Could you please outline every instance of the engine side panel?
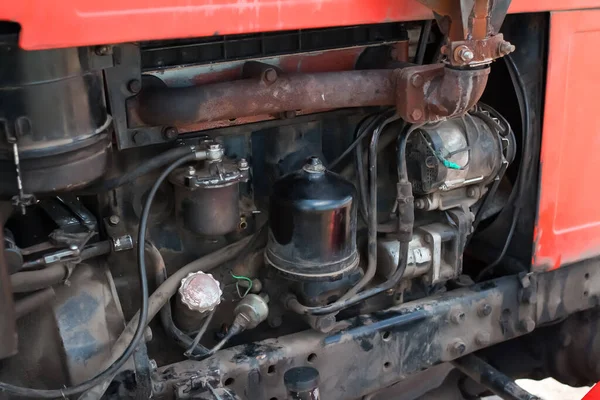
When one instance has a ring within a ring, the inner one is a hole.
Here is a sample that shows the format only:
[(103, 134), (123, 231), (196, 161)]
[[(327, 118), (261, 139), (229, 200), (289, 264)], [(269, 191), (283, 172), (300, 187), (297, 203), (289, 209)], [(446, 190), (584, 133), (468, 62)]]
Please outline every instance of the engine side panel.
[(600, 56), (592, 50), (600, 38), (600, 11), (591, 10), (551, 14), (547, 82), (541, 157), (541, 186), (537, 225), (535, 231), (533, 269), (538, 270), (552, 269), (600, 254), (600, 209), (598, 205), (598, 174), (600, 163), (597, 153), (600, 148), (600, 119), (594, 102), (587, 99), (600, 87), (600, 76), (596, 73)]

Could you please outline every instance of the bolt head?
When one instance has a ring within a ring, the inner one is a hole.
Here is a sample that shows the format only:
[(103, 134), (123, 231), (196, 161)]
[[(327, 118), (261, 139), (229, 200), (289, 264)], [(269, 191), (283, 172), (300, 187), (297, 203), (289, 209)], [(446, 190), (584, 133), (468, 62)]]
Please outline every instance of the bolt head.
[(462, 340), (458, 339), (454, 341), (451, 344), (449, 349), (454, 356), (459, 356), (463, 354), (466, 350), (466, 345)]
[(247, 160), (243, 158), (239, 160), (238, 164), (238, 168), (241, 170), (246, 170), (249, 168), (249, 164)]
[(515, 51), (516, 47), (509, 42), (507, 41), (503, 41), (499, 46), (499, 54), (503, 56), (511, 53)]
[(460, 45), (462, 46), (458, 46), (455, 50), (455, 58), (457, 61), (461, 61), (467, 63), (468, 63), (474, 59), (474, 54), (472, 50), (468, 47), (464, 45)]
[(471, 198), (473, 198), (477, 197), (477, 188), (473, 187), (469, 187), (467, 190), (467, 196)]
[(426, 206), (426, 201), (423, 199), (416, 199), (414, 203), (415, 207), (415, 208), (420, 209), (424, 209)]
[(120, 221), (120, 217), (117, 215), (111, 215), (109, 218), (109, 224), (113, 226), (118, 225)]
[(166, 140), (170, 140), (174, 139), (178, 136), (178, 132), (176, 128), (172, 127), (165, 127), (163, 130), (163, 136)]
[(102, 46), (97, 46), (95, 49), (95, 53), (100, 56), (102, 56), (110, 54), (111, 50), (111, 47), (107, 45), (100, 45)]
[(277, 80), (278, 76), (278, 75), (275, 69), (271, 68), (268, 68), (264, 73), (264, 78), (266, 82), (271, 83), (275, 82)]
[(415, 74), (411, 79), (411, 83), (414, 87), (418, 88), (422, 86), (423, 86), (424, 82), (423, 76), (419, 74)]
[(212, 151), (217, 151), (221, 150), (222, 146), (221, 145), (217, 143), (213, 143), (208, 146), (208, 149)]
[(463, 322), (465, 320), (465, 316), (466, 317), (464, 312), (460, 310), (455, 310), (450, 316), (450, 318), (451, 322), (455, 324), (459, 324)]
[(422, 116), (423, 116), (423, 112), (419, 109), (414, 109), (411, 113), (411, 115), (412, 119), (416, 121), (421, 120)]
[(139, 145), (145, 145), (150, 143), (150, 138), (147, 132), (145, 131), (136, 131), (132, 132), (132, 139), (134, 144)]
[(519, 329), (523, 332), (528, 333), (532, 332), (535, 328), (536, 325), (532, 318), (528, 317), (526, 318), (525, 318), (519, 322)]
[(128, 90), (132, 93), (136, 94), (139, 93), (142, 87), (141, 81), (136, 79), (132, 79), (134, 80), (129, 81), (128, 86)]
[(485, 303), (481, 305), (478, 310), (478, 314), (480, 317), (484, 317), (489, 316), (492, 312), (492, 306), (487, 303)]

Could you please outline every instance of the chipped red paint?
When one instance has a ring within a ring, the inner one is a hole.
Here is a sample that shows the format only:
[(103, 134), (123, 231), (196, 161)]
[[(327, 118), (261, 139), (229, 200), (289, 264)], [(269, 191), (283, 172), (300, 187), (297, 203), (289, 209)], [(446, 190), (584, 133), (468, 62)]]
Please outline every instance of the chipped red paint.
[[(63, 47), (118, 43), (147, 40), (168, 39), (325, 27), (426, 19), (431, 18), (431, 12), (415, 0), (221, 0), (49, 0), (28, 0), (8, 1), (0, 1), (0, 20), (14, 21), (21, 25), (20, 46), (30, 50)], [(600, 7), (600, 0), (513, 0), (509, 12), (529, 12), (578, 9)]]
[(595, 10), (552, 13), (548, 62), (547, 81), (542, 139), (540, 200), (534, 240), (534, 270), (554, 269), (587, 258), (600, 255), (600, 216), (598, 176), (600, 169), (600, 115), (597, 111), (595, 97), (600, 89), (600, 74), (596, 71), (600, 60), (600, 53), (590, 50), (596, 48), (600, 37), (600, 10)]

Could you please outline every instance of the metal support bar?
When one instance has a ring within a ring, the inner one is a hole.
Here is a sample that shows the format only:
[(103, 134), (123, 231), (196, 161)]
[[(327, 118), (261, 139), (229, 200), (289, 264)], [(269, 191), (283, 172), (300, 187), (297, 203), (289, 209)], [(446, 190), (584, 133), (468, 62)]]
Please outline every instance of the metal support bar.
[(478, 383), (484, 386), (495, 394), (506, 400), (539, 400), (540, 398), (529, 393), (517, 385), (515, 381), (511, 379), (475, 355), (470, 354), (453, 361), (453, 365), (457, 367), (462, 372)]
[[(342, 331), (331, 334), (308, 331), (224, 349), (205, 361), (185, 361), (159, 368), (156, 375), (156, 386), (161, 388), (156, 396), (166, 395), (174, 389), (184, 399), (188, 385), (199, 385), (207, 374), (228, 384), (227, 388), (240, 393), (261, 393), (260, 398), (285, 398), (286, 390), (283, 381), (283, 372), (292, 367), (310, 365), (318, 370), (321, 378), (320, 392), (324, 399), (354, 399), (391, 385), (409, 376), (437, 364), (450, 361), (482, 349), (529, 333), (537, 326), (558, 321), (573, 313), (596, 306), (600, 297), (600, 270), (597, 259), (534, 275), (535, 279), (529, 279), (528, 296), (523, 295), (523, 277), (510, 276), (455, 290), (344, 321)], [(334, 356), (337, 361), (334, 366), (326, 361)], [(249, 379), (257, 373), (257, 378)]]

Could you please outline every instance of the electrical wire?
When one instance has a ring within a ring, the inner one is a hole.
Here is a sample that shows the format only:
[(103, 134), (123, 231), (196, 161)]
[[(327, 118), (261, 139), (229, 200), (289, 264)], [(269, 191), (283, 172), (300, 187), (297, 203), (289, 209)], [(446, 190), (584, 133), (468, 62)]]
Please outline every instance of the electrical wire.
[(141, 215), (138, 236), (138, 271), (140, 280), (141, 298), (141, 306), (140, 317), (135, 332), (131, 341), (124, 351), (112, 365), (93, 378), (82, 383), (61, 389), (46, 390), (21, 387), (10, 384), (4, 382), (0, 382), (0, 392), (5, 392), (24, 397), (49, 398), (62, 398), (81, 393), (105, 381), (114, 377), (131, 356), (137, 347), (145, 332), (146, 320), (148, 313), (148, 290), (144, 247), (147, 224), (151, 204), (158, 189), (161, 184), (172, 171), (185, 163), (196, 159), (195, 154), (189, 154), (173, 163), (162, 173), (153, 186), (148, 195)]
[(510, 228), (501, 251), (497, 258), (491, 263), (480, 271), (476, 278), (477, 282), (487, 275), (491, 273), (502, 260), (506, 254), (511, 241), (514, 234), (520, 213), (523, 206), (523, 190), (527, 177), (526, 172), (532, 159), (532, 138), (529, 131), (530, 113), (529, 103), (525, 86), (518, 68), (511, 56), (507, 54), (504, 58), (507, 68), (516, 92), (518, 104), (521, 111), (522, 125), (522, 137), (523, 149), (522, 149), (520, 170), (518, 175), (513, 207), (513, 213)]

